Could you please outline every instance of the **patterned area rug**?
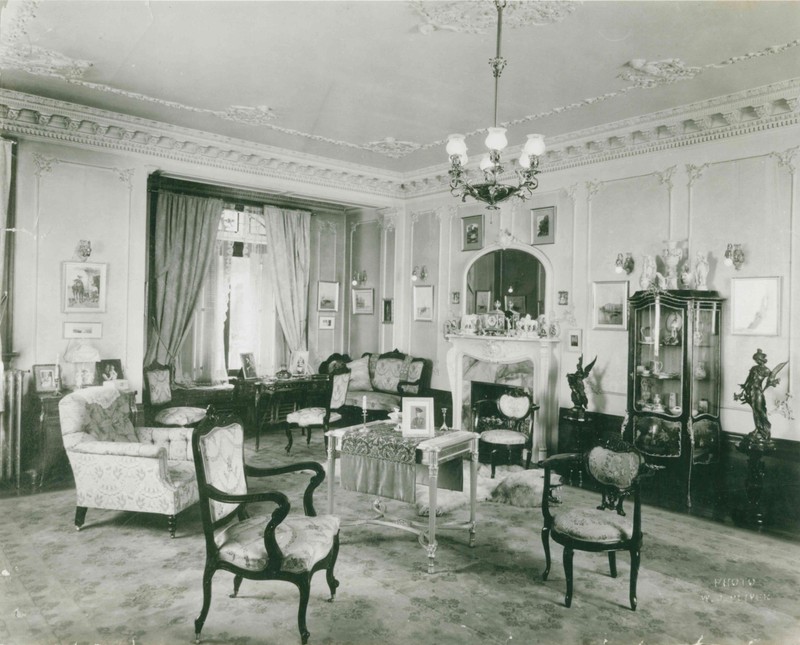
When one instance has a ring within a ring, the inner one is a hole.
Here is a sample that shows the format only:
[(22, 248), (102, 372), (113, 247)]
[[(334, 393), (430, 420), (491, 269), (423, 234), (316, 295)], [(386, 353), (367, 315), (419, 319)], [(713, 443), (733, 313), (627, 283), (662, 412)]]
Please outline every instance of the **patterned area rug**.
[[(541, 510), (481, 501), (476, 546), (469, 549), (467, 530), (440, 532), (436, 574), (427, 574), (425, 553), (413, 535), (375, 524), (344, 527), (336, 573), (341, 583), (335, 603), (328, 603), (324, 576), (315, 577), (308, 615), (311, 645), (490, 644), (525, 643), (576, 644), (700, 643), (734, 645), (800, 643), (796, 590), (800, 581), (800, 545), (648, 506), (644, 510), (645, 539), (638, 588), (639, 608), (634, 612), (627, 607), (629, 559), (624, 553), (618, 558), (619, 578), (611, 579), (603, 554), (575, 553), (575, 595), (570, 610), (562, 605), (565, 587), (560, 546), (552, 545), (553, 569), (547, 582), (540, 581), (544, 560), (540, 536)], [(82, 532), (73, 530), (74, 490), (65, 488), (0, 500), (0, 642), (4, 645), (98, 644), (103, 645), (166, 645), (190, 642), (202, 597), (203, 541), (197, 505), (179, 516), (177, 538), (169, 540), (165, 517), (90, 509)], [(296, 626), (297, 590), (287, 583), (244, 581), (239, 598), (230, 598), (233, 577), (221, 571), (214, 579), (214, 596), (202, 638), (205, 643), (241, 645), (300, 643)], [(282, 438), (267, 437), (256, 460), (273, 465), (323, 456), (318, 437), (310, 447), (298, 441), (289, 460), (284, 456)], [(371, 504), (370, 496), (336, 490), (336, 511), (344, 517), (364, 516)], [(270, 480), (268, 487), (287, 491), (297, 508), (306, 477), (296, 474)], [(566, 505), (596, 500), (594, 493), (566, 486), (561, 493)], [(389, 502), (393, 514), (416, 520), (418, 510), (411, 505)], [(325, 483), (316, 496), (317, 510), (325, 510)], [(453, 508), (448, 519), (466, 518), (466, 508)]]

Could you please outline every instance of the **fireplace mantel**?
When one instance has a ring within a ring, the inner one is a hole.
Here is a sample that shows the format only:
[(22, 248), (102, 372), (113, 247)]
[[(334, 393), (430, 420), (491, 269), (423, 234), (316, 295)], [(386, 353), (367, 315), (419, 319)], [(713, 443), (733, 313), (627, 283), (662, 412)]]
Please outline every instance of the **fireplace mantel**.
[(464, 373), (463, 358), (467, 357), (491, 363), (512, 363), (526, 361), (533, 363), (533, 401), (540, 405), (540, 409), (534, 416), (533, 444), (535, 461), (555, 438), (558, 415), (558, 393), (557, 382), (558, 372), (555, 350), (559, 342), (557, 338), (535, 338), (468, 335), (449, 335), (447, 339), (451, 346), (447, 354), (447, 366), (453, 401), (453, 427), (462, 428), (462, 403), (464, 395)]

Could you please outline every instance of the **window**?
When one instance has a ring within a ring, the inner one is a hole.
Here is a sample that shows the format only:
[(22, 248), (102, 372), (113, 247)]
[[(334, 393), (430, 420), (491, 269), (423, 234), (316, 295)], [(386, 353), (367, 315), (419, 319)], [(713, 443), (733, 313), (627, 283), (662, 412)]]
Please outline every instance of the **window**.
[(216, 250), (217, 256), (209, 271), (191, 327), (180, 353), (179, 367), (176, 371), (176, 381), (217, 384), (226, 381), (229, 371), (241, 369), (241, 353), (253, 352), (259, 374), (275, 373), (277, 367), (278, 344), (275, 302), (268, 261), (263, 211), (262, 207), (227, 204), (221, 216)]

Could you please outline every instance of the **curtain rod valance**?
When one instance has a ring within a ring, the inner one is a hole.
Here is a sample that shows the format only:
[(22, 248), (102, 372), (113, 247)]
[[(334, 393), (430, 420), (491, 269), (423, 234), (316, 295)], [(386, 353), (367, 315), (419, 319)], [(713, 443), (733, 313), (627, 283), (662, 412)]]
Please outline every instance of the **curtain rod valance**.
[(204, 197), (219, 197), (226, 201), (257, 206), (274, 206), (284, 208), (298, 208), (307, 210), (317, 213), (323, 213), (345, 214), (345, 207), (298, 197), (287, 197), (259, 191), (210, 183), (197, 182), (165, 176), (155, 172), (148, 177), (148, 192), (155, 193), (166, 191)]

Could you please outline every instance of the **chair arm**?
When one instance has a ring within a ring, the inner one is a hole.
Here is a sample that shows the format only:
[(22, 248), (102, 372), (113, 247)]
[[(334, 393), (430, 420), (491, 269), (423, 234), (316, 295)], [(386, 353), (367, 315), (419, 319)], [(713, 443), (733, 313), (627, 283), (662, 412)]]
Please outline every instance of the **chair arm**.
[(310, 470), (314, 472), (304, 492), (303, 501), (304, 513), (308, 516), (316, 516), (316, 512), (313, 504), (313, 495), (315, 490), (324, 480), (326, 475), (324, 469), (319, 462), (299, 462), (285, 466), (270, 468), (261, 468), (245, 464), (245, 475), (253, 477), (265, 477), (293, 472), (306, 471)]
[(193, 428), (189, 427), (152, 427), (147, 426), (136, 428), (136, 432), (139, 439), (143, 444), (151, 444), (163, 448), (167, 451), (168, 459), (175, 461), (193, 461), (191, 442)]
[(166, 450), (160, 446), (135, 442), (90, 441), (81, 442), (70, 448), (70, 452), (87, 454), (100, 455), (129, 456), (133, 457), (154, 458), (160, 457), (162, 452), (166, 457)]
[(561, 453), (559, 454), (553, 455), (544, 460), (538, 461), (537, 466), (542, 467), (549, 467), (555, 465), (572, 462), (581, 459), (581, 453)]
[(574, 463), (580, 460), (582, 456), (580, 453), (561, 453), (549, 457), (537, 463), (538, 467), (544, 467), (544, 484), (542, 496), (542, 511), (546, 527), (552, 526), (553, 518), (549, 508), (550, 498), (550, 477), (551, 469), (555, 466)]

